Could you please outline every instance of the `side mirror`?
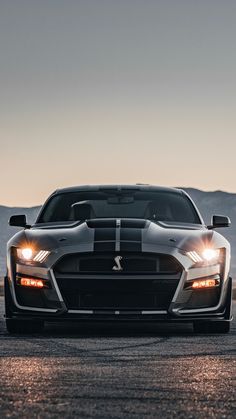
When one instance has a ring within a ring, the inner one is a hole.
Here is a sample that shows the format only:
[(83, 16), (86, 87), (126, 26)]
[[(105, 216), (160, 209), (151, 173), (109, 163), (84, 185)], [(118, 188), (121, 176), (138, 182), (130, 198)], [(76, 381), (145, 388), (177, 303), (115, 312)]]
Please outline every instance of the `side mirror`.
[(24, 215), (14, 215), (10, 217), (9, 221), (9, 225), (12, 226), (18, 227), (22, 227), (26, 228), (27, 226), (26, 216)]
[(213, 215), (212, 219), (212, 223), (209, 227), (208, 225), (208, 229), (220, 228), (225, 227), (229, 227), (231, 224), (231, 222), (229, 218), (230, 217), (218, 215)]

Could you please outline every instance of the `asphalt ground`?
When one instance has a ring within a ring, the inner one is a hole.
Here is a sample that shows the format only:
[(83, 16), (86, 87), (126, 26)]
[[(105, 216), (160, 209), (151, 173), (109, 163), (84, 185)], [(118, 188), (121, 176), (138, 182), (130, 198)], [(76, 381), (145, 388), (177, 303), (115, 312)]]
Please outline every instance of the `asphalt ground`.
[[(0, 418), (96, 418), (103, 419), (120, 418), (124, 419), (177, 418), (236, 418), (236, 321), (233, 322), (230, 334), (224, 335), (194, 335), (191, 325), (129, 326), (85, 326), (81, 328), (78, 324), (47, 325), (44, 333), (39, 335), (11, 336), (6, 333), (3, 315), (3, 297), (0, 297)], [(236, 318), (236, 306), (234, 302), (234, 312)]]

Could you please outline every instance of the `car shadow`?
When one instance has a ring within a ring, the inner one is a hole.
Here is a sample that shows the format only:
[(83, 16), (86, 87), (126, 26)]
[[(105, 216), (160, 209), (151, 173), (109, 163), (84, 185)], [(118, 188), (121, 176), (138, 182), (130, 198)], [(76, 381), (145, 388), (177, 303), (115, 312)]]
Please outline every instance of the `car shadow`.
[(64, 323), (47, 323), (45, 326), (44, 332), (40, 334), (41, 336), (66, 337), (84, 337), (88, 338), (110, 337), (145, 337), (168, 336), (184, 336), (193, 334), (193, 328), (191, 323), (187, 324), (157, 324), (153, 325), (147, 324), (131, 324), (133, 323), (125, 324), (92, 324), (68, 323), (70, 324)]

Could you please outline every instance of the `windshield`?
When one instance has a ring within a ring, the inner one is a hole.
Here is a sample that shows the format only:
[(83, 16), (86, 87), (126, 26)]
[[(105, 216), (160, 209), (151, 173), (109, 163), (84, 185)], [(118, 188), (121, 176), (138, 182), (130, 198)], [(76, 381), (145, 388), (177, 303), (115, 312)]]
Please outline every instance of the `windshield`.
[(194, 206), (185, 194), (163, 191), (129, 191), (125, 190), (121, 191), (116, 190), (108, 192), (100, 191), (88, 191), (59, 193), (53, 196), (46, 202), (36, 223), (51, 223), (81, 221), (97, 218), (132, 218), (147, 219), (155, 221), (178, 222), (197, 224), (201, 224), (201, 221)]

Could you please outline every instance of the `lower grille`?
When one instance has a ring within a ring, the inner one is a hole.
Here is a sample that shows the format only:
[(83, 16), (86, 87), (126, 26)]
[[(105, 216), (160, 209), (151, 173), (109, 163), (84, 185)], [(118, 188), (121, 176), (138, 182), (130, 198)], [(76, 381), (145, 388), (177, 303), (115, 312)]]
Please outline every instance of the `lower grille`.
[(142, 278), (130, 279), (129, 277), (109, 278), (73, 278), (67, 278), (62, 275), (57, 274), (56, 279), (63, 298), (68, 309), (120, 309), (143, 310), (148, 309), (163, 310), (167, 310), (171, 302), (180, 279), (178, 274), (174, 276), (170, 279)]
[(25, 287), (20, 287), (18, 284), (15, 289), (16, 293), (16, 297), (19, 304), (23, 306), (46, 308), (48, 307), (47, 300), (44, 295), (44, 291), (40, 289), (32, 289)]
[(209, 307), (213, 307), (217, 305), (219, 301), (220, 295), (220, 287), (218, 287), (214, 289), (198, 290), (193, 290), (189, 299), (186, 303), (184, 308), (187, 309), (196, 309)]

